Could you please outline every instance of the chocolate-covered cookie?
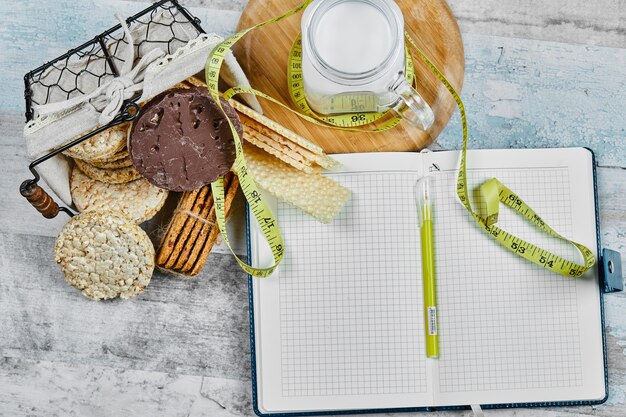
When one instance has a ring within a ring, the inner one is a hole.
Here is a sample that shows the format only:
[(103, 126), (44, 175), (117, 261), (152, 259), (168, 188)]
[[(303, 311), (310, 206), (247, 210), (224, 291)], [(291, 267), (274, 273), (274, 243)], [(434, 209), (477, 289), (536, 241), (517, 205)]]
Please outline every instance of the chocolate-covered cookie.
[[(158, 187), (173, 191), (190, 191), (201, 187), (214, 181), (227, 172), (234, 162), (236, 153), (232, 133), (223, 113), (205, 88), (198, 87), (189, 89), (173, 89), (165, 92), (149, 101), (143, 108), (139, 117), (133, 127), (129, 144), (129, 151), (135, 169), (150, 182)], [(221, 104), (241, 138), (243, 129), (235, 110), (222, 98)]]

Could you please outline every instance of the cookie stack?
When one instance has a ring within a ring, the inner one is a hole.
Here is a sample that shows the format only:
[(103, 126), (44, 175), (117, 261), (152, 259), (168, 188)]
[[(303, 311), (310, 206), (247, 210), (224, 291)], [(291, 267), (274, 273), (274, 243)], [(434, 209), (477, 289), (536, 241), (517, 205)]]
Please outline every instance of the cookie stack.
[[(158, 250), (156, 260), (156, 264), (164, 269), (176, 272), (183, 275), (194, 276), (198, 274), (204, 265), (211, 250), (216, 241), (220, 231), (216, 222), (216, 217), (214, 201), (210, 186), (205, 186), (200, 189), (183, 193)], [(231, 172), (224, 177), (225, 197), (225, 215), (228, 216), (239, 185), (238, 177)]]
[(150, 219), (162, 208), (168, 195), (168, 191), (154, 186), (140, 176), (136, 169), (132, 165), (126, 146), (128, 132), (129, 128), (128, 124), (123, 124), (111, 128), (65, 151), (66, 155), (71, 156), (75, 163), (70, 180), (70, 188), (74, 204), (79, 211), (98, 210), (120, 212), (138, 224)]
[(125, 123), (106, 130), (64, 151), (65, 155), (73, 159), (82, 171), (94, 179), (109, 183), (125, 183), (139, 178), (139, 175), (132, 165), (126, 145), (130, 127), (130, 123)]

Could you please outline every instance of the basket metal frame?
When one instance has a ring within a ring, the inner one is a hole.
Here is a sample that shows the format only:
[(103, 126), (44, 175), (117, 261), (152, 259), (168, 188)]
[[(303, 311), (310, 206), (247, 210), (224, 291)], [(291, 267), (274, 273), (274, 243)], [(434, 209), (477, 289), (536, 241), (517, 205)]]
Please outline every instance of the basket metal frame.
[[(24, 79), (25, 117), (27, 122), (32, 121), (34, 116), (31, 85), (34, 79), (55, 64), (81, 52), (87, 48), (100, 47), (106, 61), (115, 77), (120, 76), (114, 61), (105, 44), (106, 37), (122, 29), (121, 24), (117, 24), (96, 36), (92, 39), (25, 74)], [(110, 128), (120, 124), (133, 121), (138, 117), (140, 110), (136, 101), (141, 95), (137, 95), (129, 100), (125, 100), (122, 108), (113, 120), (49, 153), (31, 162), (28, 167), (34, 178), (22, 182), (20, 189), (21, 194), (25, 196), (27, 190), (37, 185), (41, 178), (36, 168), (40, 164), (94, 136)], [(194, 16), (176, 0), (161, 0), (125, 20), (129, 27), (134, 22), (169, 3), (179, 11), (194, 27), (201, 34), (206, 33), (202, 28), (200, 19)], [(75, 215), (69, 207), (59, 206), (58, 211), (66, 212), (70, 217)]]

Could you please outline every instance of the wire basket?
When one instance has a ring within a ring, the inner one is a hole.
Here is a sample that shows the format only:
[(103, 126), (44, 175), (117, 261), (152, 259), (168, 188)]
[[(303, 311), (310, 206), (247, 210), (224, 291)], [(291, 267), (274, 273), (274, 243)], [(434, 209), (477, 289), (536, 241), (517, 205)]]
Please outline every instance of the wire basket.
[[(30, 122), (36, 118), (34, 105), (43, 105), (71, 99), (92, 92), (86, 90), (85, 86), (89, 86), (92, 91), (120, 75), (119, 68), (124, 62), (120, 52), (122, 43), (127, 46), (129, 42), (121, 25), (117, 24), (81, 45), (29, 72), (24, 77), (25, 89), (24, 93), (26, 122)], [(196, 36), (205, 33), (200, 24), (200, 20), (192, 15), (175, 0), (162, 0), (125, 20), (130, 29), (141, 34), (134, 43), (134, 66), (146, 50), (159, 48), (169, 55), (188, 42), (190, 33)], [(59, 206), (37, 183), (41, 179), (35, 167), (64, 151), (114, 126), (134, 120), (139, 115), (139, 106), (134, 102), (140, 97), (138, 95), (124, 102), (123, 107), (112, 121), (31, 162), (29, 168), (34, 178), (23, 182), (20, 187), (20, 192), (45, 218), (52, 218), (62, 211), (73, 217), (73, 213), (69, 208)], [(151, 36), (158, 31), (167, 33), (166, 37)]]

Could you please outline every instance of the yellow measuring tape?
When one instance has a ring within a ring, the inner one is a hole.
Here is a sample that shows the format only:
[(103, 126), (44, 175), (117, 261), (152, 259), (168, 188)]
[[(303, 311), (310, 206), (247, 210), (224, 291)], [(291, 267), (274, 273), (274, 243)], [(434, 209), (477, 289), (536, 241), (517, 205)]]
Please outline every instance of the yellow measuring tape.
[[(339, 100), (350, 100), (352, 103), (342, 104), (338, 105), (341, 108), (351, 107), (351, 113), (328, 116), (316, 114), (309, 106), (305, 97), (302, 69), (302, 52), (301, 33), (296, 38), (292, 46), (290, 53), (287, 71), (288, 85), (288, 90), (294, 104), (306, 114), (318, 120), (337, 127), (350, 128), (366, 125), (378, 121), (389, 112), (377, 113), (367, 113), (359, 112), (359, 97), (350, 98), (347, 96)], [(406, 46), (405, 73), (405, 78), (408, 83), (412, 85), (414, 81), (414, 67), (412, 58)], [(379, 131), (387, 130), (397, 125), (403, 119), (397, 115), (377, 127)]]
[[(460, 165), (457, 182), (457, 194), (461, 202), (480, 226), (499, 243), (521, 257), (550, 270), (569, 277), (579, 277), (595, 264), (595, 257), (592, 251), (580, 244), (567, 239), (559, 234), (550, 227), (518, 196), (494, 178), (482, 184), (480, 188), (482, 197), (486, 203), (487, 211), (484, 217), (473, 210), (469, 197), (466, 168), (467, 160), (468, 129), (465, 108), (459, 95), (443, 74), (416, 45), (409, 35), (405, 32), (407, 41), (448, 90), (459, 107), (463, 131), (463, 139)], [(392, 128), (400, 121), (398, 117), (394, 117), (370, 129), (365, 129), (360, 126), (372, 123), (382, 118), (387, 113), (361, 113), (333, 116), (319, 116), (311, 110), (305, 100), (301, 72), (301, 44), (297, 38), (290, 53), (288, 70), (290, 95), (293, 101), (305, 114), (296, 112), (284, 104), (261, 92), (248, 87), (234, 87), (225, 92), (223, 96), (228, 99), (239, 93), (254, 94), (286, 108), (305, 120), (319, 125), (342, 130), (361, 131), (382, 131)], [(237, 155), (235, 165), (244, 194), (272, 250), (275, 264), (268, 268), (259, 269), (251, 267), (235, 256), (238, 262), (246, 272), (257, 277), (267, 277), (272, 273), (282, 258), (284, 251), (284, 244), (276, 222), (267, 206), (263, 201), (253, 180), (249, 177), (245, 163), (240, 138), (227, 117), (236, 145)], [(548, 235), (570, 243), (576, 247), (582, 255), (584, 261), (582, 265), (565, 259), (515, 236), (495, 226), (497, 221), (500, 202), (504, 203)], [(283, 15), (242, 31), (228, 38), (214, 48), (207, 60), (205, 75), (210, 93), (219, 104), (218, 80), (220, 69), (226, 53), (239, 39), (252, 30), (279, 21), (303, 10), (313, 0), (308, 0)], [(216, 207), (217, 221), (225, 241), (232, 253), (225, 226), (223, 183), (221, 179), (212, 185)], [(413, 72), (413, 65), (407, 53), (407, 75)]]
[[(284, 255), (284, 242), (275, 218), (267, 205), (263, 200), (256, 184), (249, 174), (244, 157), (241, 139), (229, 118), (225, 117), (230, 127), (235, 144), (236, 154), (234, 168), (238, 176), (242, 190), (251, 210), (260, 226), (263, 234), (270, 246), (274, 260), (274, 265), (264, 268), (255, 268), (242, 261), (234, 252), (227, 233), (224, 206), (225, 199), (223, 177), (211, 184), (216, 210), (216, 219), (224, 241), (240, 266), (250, 275), (261, 278), (270, 276), (279, 264)], [(226, 54), (238, 40), (250, 31), (270, 23), (277, 22), (294, 14), (305, 8), (313, 0), (307, 0), (302, 4), (279, 17), (244, 30), (226, 39), (215, 47), (208, 56), (205, 68), (205, 77), (208, 89), (212, 97), (216, 102), (223, 112), (218, 87), (220, 70)]]

